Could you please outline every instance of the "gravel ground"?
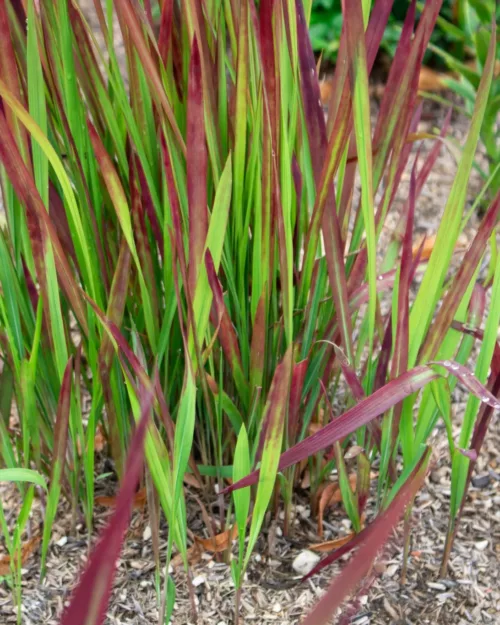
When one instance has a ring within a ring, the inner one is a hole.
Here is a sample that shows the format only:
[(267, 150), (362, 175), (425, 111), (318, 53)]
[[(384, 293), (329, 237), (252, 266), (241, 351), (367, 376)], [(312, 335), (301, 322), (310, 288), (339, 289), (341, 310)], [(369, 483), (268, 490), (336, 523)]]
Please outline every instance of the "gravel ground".
[[(384, 552), (379, 556), (371, 577), (356, 600), (343, 607), (344, 623), (359, 625), (415, 625), (426, 624), (455, 625), (500, 623), (500, 594), (498, 583), (500, 564), (500, 423), (497, 415), (491, 422), (490, 433), (481, 456), (449, 564), (448, 577), (440, 580), (439, 571), (448, 520), (450, 489), (450, 461), (445, 429), (439, 425), (433, 433), (433, 469), (415, 503), (407, 583), (401, 585), (402, 529), (395, 531)], [(300, 621), (340, 569), (336, 565), (304, 584), (298, 583), (292, 564), (296, 556), (318, 541), (315, 518), (311, 518), (308, 489), (297, 493), (292, 535), (284, 538), (280, 521), (271, 524), (261, 537), (250, 566), (241, 601), (241, 623), (292, 625)], [(23, 624), (56, 624), (73, 586), (79, 570), (87, 558), (88, 540), (82, 523), (73, 530), (68, 504), (62, 503), (49, 553), (47, 577), (39, 584), (39, 555), (35, 550), (23, 567)], [(117, 579), (106, 623), (110, 625), (154, 623), (158, 620), (151, 535), (144, 510), (134, 514), (117, 573)], [(234, 614), (234, 596), (229, 569), (220, 555), (206, 553), (194, 554), (193, 573), (199, 624), (231, 625)], [(436, 232), (456, 169), (455, 160), (445, 148), (441, 154), (417, 204), (415, 232), (430, 235)], [(174, 572), (178, 588), (173, 623), (181, 625), (193, 623), (185, 576), (178, 566)], [(349, 525), (338, 506), (328, 510), (325, 516), (325, 541), (349, 532)], [(16, 623), (15, 610), (7, 583), (0, 583), (0, 623)], [(202, 537), (206, 528), (194, 497), (188, 504), (190, 532)], [(387, 237), (396, 222), (399, 208), (407, 197), (409, 182), (408, 171), (387, 223)], [(7, 515), (14, 519), (20, 504), (15, 490), (3, 488), (1, 492)], [(454, 393), (455, 434), (458, 435), (467, 395), (458, 389)], [(430, 106), (425, 109), (423, 128), (440, 125), (445, 114), (441, 109)], [(452, 124), (452, 137), (462, 142), (468, 125), (463, 118), (455, 117)], [(99, 506), (96, 512), (96, 531), (104, 525), (110, 510)], [(468, 200), (473, 201), (479, 187), (478, 176), (472, 176)], [(31, 524), (35, 537), (41, 516), (40, 505), (37, 501), (35, 516)], [(477, 224), (474, 218), (465, 235), (470, 240)], [(163, 527), (161, 553), (165, 553), (166, 531)], [(99, 494), (110, 494), (113, 484), (107, 484), (108, 491)]]

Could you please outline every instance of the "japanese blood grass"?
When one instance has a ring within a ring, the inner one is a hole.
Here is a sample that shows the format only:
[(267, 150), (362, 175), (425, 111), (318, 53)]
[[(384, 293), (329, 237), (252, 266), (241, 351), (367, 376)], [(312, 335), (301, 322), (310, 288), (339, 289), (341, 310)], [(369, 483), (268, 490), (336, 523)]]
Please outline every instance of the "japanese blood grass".
[[(105, 10), (95, 3), (107, 50), (99, 50), (78, 6), (72, 2), (0, 0), (0, 170), (6, 222), (0, 233), (1, 455), (6, 469), (34, 469), (50, 478), (42, 547), (42, 572), (61, 493), (84, 512), (89, 534), (92, 530), (95, 482), (95, 438), (99, 427), (123, 489), (118, 499), (126, 515), (137, 478), (146, 482), (159, 583), (159, 503), (169, 525), (166, 569), (175, 546), (189, 569), (185, 476), (198, 483), (208, 501), (216, 484), (220, 494), (232, 477), (233, 499), (219, 494), (220, 524), (237, 522), (239, 553), (231, 565), (235, 584), (240, 589), (271, 500), (275, 515), (282, 500), (289, 531), (299, 463), (308, 459), (318, 487), (334, 468), (338, 471), (345, 512), (361, 532), (371, 464), (380, 460), (378, 486), (380, 517), (366, 529), (371, 559), (420, 486), (428, 459), (425, 444), (440, 414), (450, 426), (450, 393), (456, 378), (483, 403), (470, 399), (460, 441), (450, 440), (453, 469), (452, 533), (470, 475), (467, 447), (480, 448), (492, 410), (497, 410), (497, 377), (487, 377), (497, 341), (499, 270), (494, 241), (500, 200), (491, 203), (452, 283), (446, 279), (458, 236), (469, 221), (464, 216), (468, 181), (493, 79), (496, 37), (491, 37), (468, 136), (428, 265), (412, 255), (413, 225), (421, 192), (438, 156), (438, 148), (411, 163), (411, 144), (434, 136), (419, 133), (418, 74), (442, 2), (428, 0), (415, 27), (416, 2), (411, 3), (373, 131), (369, 114), (368, 83), (393, 2), (345, 2), (345, 20), (327, 118), (322, 107), (316, 66), (301, 0), (162, 1), (107, 0)], [(88, 605), (87, 622), (98, 623), (108, 599), (112, 571), (100, 570), (119, 555), (124, 520), (115, 516), (107, 531), (114, 544), (108, 558), (95, 556), (75, 598), (84, 603), (96, 579), (102, 579), (97, 599)], [(413, 166), (409, 196), (388, 250), (381, 238), (406, 166)], [(457, 322), (479, 331), (483, 314), (487, 319), (474, 379), (459, 366), (468, 364), (476, 334), (461, 335)], [(352, 494), (344, 453), (353, 440), (363, 449), (357, 463), (357, 491)], [(167, 573), (163, 591), (158, 587), (161, 618), (170, 619), (176, 589)], [(333, 395), (342, 374), (348, 394), (346, 411), (338, 417)], [(111, 18), (116, 15), (125, 49), (124, 64), (117, 57)], [(485, 281), (478, 272), (489, 243), (492, 261)], [(360, 202), (354, 201), (357, 172), (361, 185)], [(487, 311), (483, 295), (490, 287), (493, 295)], [(416, 272), (424, 274), (420, 286), (413, 283)], [(152, 411), (148, 427), (139, 417)], [(392, 294), (392, 309), (380, 306)], [(145, 451), (146, 469), (137, 460)], [(10, 419), (15, 404), (19, 421)], [(338, 597), (353, 587), (349, 580)], [(159, 14), (159, 30), (150, 15)]]
[(19, 484), (30, 483), (30, 488), (21, 490), (23, 498), (22, 504), (13, 529), (11, 533), (2, 501), (0, 499), (0, 526), (9, 558), (10, 575), (7, 579), (13, 587), (14, 595), (17, 608), (17, 624), (22, 623), (22, 566), (23, 562), (22, 549), (22, 539), (31, 511), (34, 495), (34, 484), (46, 491), (47, 487), (44, 477), (36, 471), (23, 468), (13, 468), (11, 469), (0, 469), (0, 482), (15, 482)]

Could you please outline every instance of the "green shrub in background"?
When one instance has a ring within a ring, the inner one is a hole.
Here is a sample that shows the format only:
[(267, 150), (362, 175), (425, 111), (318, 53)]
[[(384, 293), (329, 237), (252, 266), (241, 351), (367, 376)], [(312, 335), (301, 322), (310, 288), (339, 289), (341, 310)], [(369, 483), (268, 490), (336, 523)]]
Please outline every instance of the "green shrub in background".
[[(342, 19), (341, 0), (312, 0), (310, 26), (311, 41), (314, 49), (318, 54), (322, 54), (325, 60), (335, 61), (342, 29)], [(409, 0), (395, 0), (384, 34), (381, 44), (381, 50), (391, 57), (393, 56), (401, 34), (401, 26), (410, 4)], [(456, 43), (456, 34), (449, 28), (443, 28), (439, 20), (437, 25), (432, 35), (431, 40), (434, 45), (447, 47)], [(454, 0), (443, 0), (440, 16), (446, 19), (449, 23), (453, 23), (453, 10)], [(443, 64), (440, 58), (428, 51), (423, 61)]]
[[(461, 110), (470, 117), (475, 102), (477, 89), (484, 66), (492, 22), (500, 22), (500, 4), (494, 0), (444, 0), (437, 22), (423, 61), (439, 70), (447, 70), (454, 75), (439, 77), (440, 85), (455, 93), (463, 104)], [(496, 66), (481, 134), (481, 138), (488, 160), (488, 170), (476, 165), (489, 188), (489, 197), (493, 197), (500, 188), (500, 65)], [(341, 0), (313, 0), (311, 6), (310, 32), (313, 49), (326, 60), (335, 61), (342, 30), (342, 19)], [(381, 44), (381, 49), (392, 58), (400, 37), (403, 19), (410, 4), (409, 0), (395, 0)], [(436, 100), (446, 106), (458, 106), (441, 95), (426, 92), (425, 97)], [(424, 2), (417, 2), (418, 11), (423, 10)], [(500, 64), (500, 51), (495, 57)]]
[[(463, 103), (464, 111), (470, 118), (477, 95), (477, 90), (484, 67), (493, 25), (500, 23), (500, 4), (494, 0), (463, 0), (457, 3), (455, 25), (442, 18), (440, 22), (442, 27), (450, 36), (453, 45), (449, 46), (429, 45), (432, 52), (439, 57), (453, 75), (443, 78), (443, 85), (456, 94)], [(481, 131), (481, 138), (488, 161), (488, 170), (478, 168), (486, 181), (492, 197), (500, 188), (500, 47), (497, 45), (496, 62), (492, 86), (488, 99), (484, 120)], [(446, 105), (452, 104), (443, 98), (436, 98)]]

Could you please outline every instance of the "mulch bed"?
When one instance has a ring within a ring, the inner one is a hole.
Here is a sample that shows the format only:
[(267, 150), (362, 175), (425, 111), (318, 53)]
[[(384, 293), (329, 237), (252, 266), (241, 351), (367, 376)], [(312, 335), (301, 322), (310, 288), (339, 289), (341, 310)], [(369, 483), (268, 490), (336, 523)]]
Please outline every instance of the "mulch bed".
[[(444, 430), (438, 427), (434, 435), (434, 467), (427, 480), (425, 489), (417, 496), (414, 509), (411, 550), (406, 585), (401, 585), (402, 549), (402, 529), (398, 528), (375, 564), (372, 576), (357, 598), (343, 607), (341, 621), (358, 625), (414, 625), (438, 623), (444, 625), (491, 624), (500, 622), (500, 590), (498, 584), (500, 559), (500, 420), (492, 422), (485, 451), (478, 464), (478, 469), (450, 560), (448, 577), (440, 579), (439, 572), (448, 520), (450, 485), (449, 454)], [(300, 583), (292, 566), (293, 559), (311, 544), (318, 541), (315, 520), (311, 518), (306, 492), (298, 493), (292, 536), (283, 538), (281, 523), (271, 523), (261, 537), (250, 566), (241, 601), (241, 623), (298, 624), (315, 600), (327, 587), (342, 565), (332, 567), (305, 583)], [(57, 624), (64, 606), (69, 598), (79, 570), (86, 562), (88, 542), (83, 524), (77, 525), (76, 532), (71, 536), (71, 515), (68, 505), (63, 503), (59, 514), (49, 555), (46, 578), (39, 584), (39, 562), (36, 554), (25, 563), (23, 573), (23, 624)], [(117, 577), (106, 623), (110, 625), (156, 623), (158, 616), (155, 589), (155, 569), (147, 513), (136, 511), (117, 570)], [(234, 614), (234, 591), (228, 566), (212, 554), (204, 553), (192, 569), (199, 623), (209, 625), (231, 625)], [(177, 589), (177, 600), (172, 623), (182, 625), (193, 622), (184, 571), (176, 567), (174, 573)], [(337, 506), (325, 516), (325, 540), (347, 533), (350, 525)], [(4, 582), (0, 587), (0, 623), (16, 623), (12, 594)], [(188, 508), (190, 529), (197, 535), (203, 536), (205, 529), (197, 504), (191, 501)], [(14, 490), (9, 489), (2, 494), (7, 512), (18, 509), (19, 500)], [(109, 509), (96, 507), (96, 529), (103, 526), (110, 513)], [(166, 527), (162, 533), (162, 553), (166, 552)], [(37, 527), (39, 512), (33, 521), (33, 528)]]

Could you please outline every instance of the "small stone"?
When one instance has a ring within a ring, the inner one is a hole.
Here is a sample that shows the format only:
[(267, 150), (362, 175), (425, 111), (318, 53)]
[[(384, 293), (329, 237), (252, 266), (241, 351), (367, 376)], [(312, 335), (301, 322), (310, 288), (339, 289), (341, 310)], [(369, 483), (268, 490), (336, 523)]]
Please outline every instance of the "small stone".
[(311, 508), (308, 506), (300, 505), (300, 504), (296, 506), (296, 510), (298, 514), (300, 517), (305, 519), (310, 517), (311, 515)]
[(440, 582), (442, 583), (449, 589), (455, 588), (457, 585), (457, 584), (454, 580), (448, 579), (444, 579)]
[(383, 572), (383, 577), (390, 578), (394, 576), (398, 570), (400, 565), (396, 564), (391, 564), (389, 565), (388, 565), (384, 573)]
[(455, 597), (454, 593), (447, 591), (449, 592), (439, 593), (436, 596), (437, 600), (444, 603), (446, 601)]
[(303, 576), (311, 572), (316, 565), (320, 559), (319, 555), (308, 550), (304, 550), (297, 555), (292, 564), (292, 568), (293, 568), (295, 572)]
[(192, 580), (192, 584), (194, 587), (198, 587), (205, 583), (205, 577), (202, 575), (198, 575)]
[(272, 609), (274, 613), (280, 613), (282, 609), (280, 603), (275, 603), (272, 608)]
[(442, 592), (447, 590), (446, 586), (444, 584), (435, 582), (427, 582), (427, 586), (432, 589), (434, 590), (438, 590)]
[(478, 551), (485, 551), (489, 544), (489, 541), (487, 540), (484, 540), (476, 542), (475, 547)]
[(66, 536), (62, 536), (56, 543), (56, 545), (60, 547), (64, 547), (67, 543), (68, 541), (68, 537)]
[(496, 462), (494, 461), (492, 461), (492, 467), (494, 464), (494, 468), (490, 468), (489, 471), (490, 476), (497, 481), (500, 481), (500, 473), (499, 473), (493, 469), (496, 468)]
[(349, 460), (355, 458), (364, 451), (364, 448), (358, 445), (352, 445), (347, 451), (344, 456), (344, 460)]
[(152, 533), (151, 531), (151, 527), (148, 525), (147, 525), (144, 530), (143, 535), (143, 539), (144, 541), (148, 541), (151, 537)]
[(490, 483), (491, 479), (489, 474), (485, 474), (481, 475), (475, 476), (472, 479), (472, 485), (477, 488), (482, 489), (487, 488)]

